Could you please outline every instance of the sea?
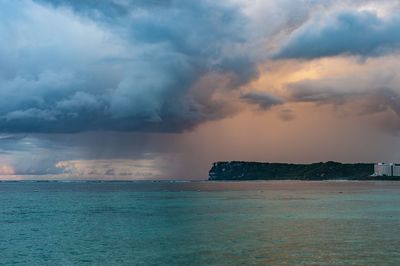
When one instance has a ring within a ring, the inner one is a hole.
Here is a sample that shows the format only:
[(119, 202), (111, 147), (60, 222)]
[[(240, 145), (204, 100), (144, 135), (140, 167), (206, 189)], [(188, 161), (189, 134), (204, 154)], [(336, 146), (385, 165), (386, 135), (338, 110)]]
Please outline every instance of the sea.
[(22, 182), (0, 182), (0, 265), (364, 265), (400, 265), (400, 182), (366, 182), (332, 181), (317, 182), (297, 181), (231, 182), (142, 181), (134, 182), (43, 182), (26, 181)]

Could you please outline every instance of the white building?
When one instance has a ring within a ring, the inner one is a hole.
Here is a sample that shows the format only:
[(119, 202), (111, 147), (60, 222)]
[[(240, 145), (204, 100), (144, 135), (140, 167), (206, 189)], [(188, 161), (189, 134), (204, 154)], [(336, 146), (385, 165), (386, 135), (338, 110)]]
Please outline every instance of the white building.
[(377, 176), (400, 176), (400, 164), (388, 163), (378, 163), (374, 165), (374, 175)]
[(374, 172), (376, 176), (391, 176), (393, 175), (392, 168), (393, 164), (391, 163), (378, 163), (374, 165)]
[(392, 167), (393, 172), (393, 176), (400, 176), (400, 164), (393, 164), (393, 169)]

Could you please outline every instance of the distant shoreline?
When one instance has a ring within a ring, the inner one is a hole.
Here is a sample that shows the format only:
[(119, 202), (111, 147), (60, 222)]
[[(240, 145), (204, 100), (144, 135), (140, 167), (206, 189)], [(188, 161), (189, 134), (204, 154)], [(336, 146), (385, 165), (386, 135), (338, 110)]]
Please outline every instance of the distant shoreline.
[(400, 177), (392, 176), (373, 176), (374, 172), (374, 163), (341, 163), (332, 161), (307, 164), (277, 163), (252, 162), (238, 161), (232, 161), (230, 162), (215, 162), (209, 172), (209, 176), (208, 180), (213, 181), (253, 181), (257, 180), (270, 181), (274, 180), (303, 181), (354, 181), (400, 181)]
[(380, 181), (391, 182), (395, 182), (400, 181), (400, 179), (385, 179), (377, 178), (375, 179), (366, 179), (362, 180), (350, 179), (332, 179), (314, 180), (292, 179), (265, 179), (243, 180), (211, 180), (207, 179), (193, 180), (177, 180), (173, 179), (163, 180), (50, 180), (0, 180), (0, 183), (224, 183), (222, 182), (234, 183), (236, 182), (241, 183), (250, 182), (248, 183), (263, 182), (293, 182), (291, 181), (300, 182), (349, 182), (375, 182)]

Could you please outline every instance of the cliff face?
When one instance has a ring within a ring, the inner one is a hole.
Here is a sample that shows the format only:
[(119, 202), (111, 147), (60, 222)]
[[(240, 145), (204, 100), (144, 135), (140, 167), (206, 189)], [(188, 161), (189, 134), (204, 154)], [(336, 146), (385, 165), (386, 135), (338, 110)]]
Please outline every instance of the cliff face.
[(353, 164), (344, 164), (336, 162), (331, 162), (307, 164), (266, 163), (233, 161), (231, 162), (215, 162), (209, 172), (209, 180), (328, 180), (337, 179), (360, 180), (383, 179), (379, 177), (370, 177), (374, 172), (374, 164), (361, 163)]

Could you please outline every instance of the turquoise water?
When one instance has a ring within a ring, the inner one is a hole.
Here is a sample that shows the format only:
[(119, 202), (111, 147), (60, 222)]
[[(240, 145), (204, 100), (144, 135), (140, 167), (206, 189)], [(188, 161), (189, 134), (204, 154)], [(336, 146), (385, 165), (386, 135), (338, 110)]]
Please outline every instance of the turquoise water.
[(0, 264), (5, 265), (205, 265), (400, 265), (400, 184), (389, 182), (254, 182), (232, 183), (195, 182), (189, 183), (145, 182), (62, 183), (58, 182), (1, 182), (0, 190)]

